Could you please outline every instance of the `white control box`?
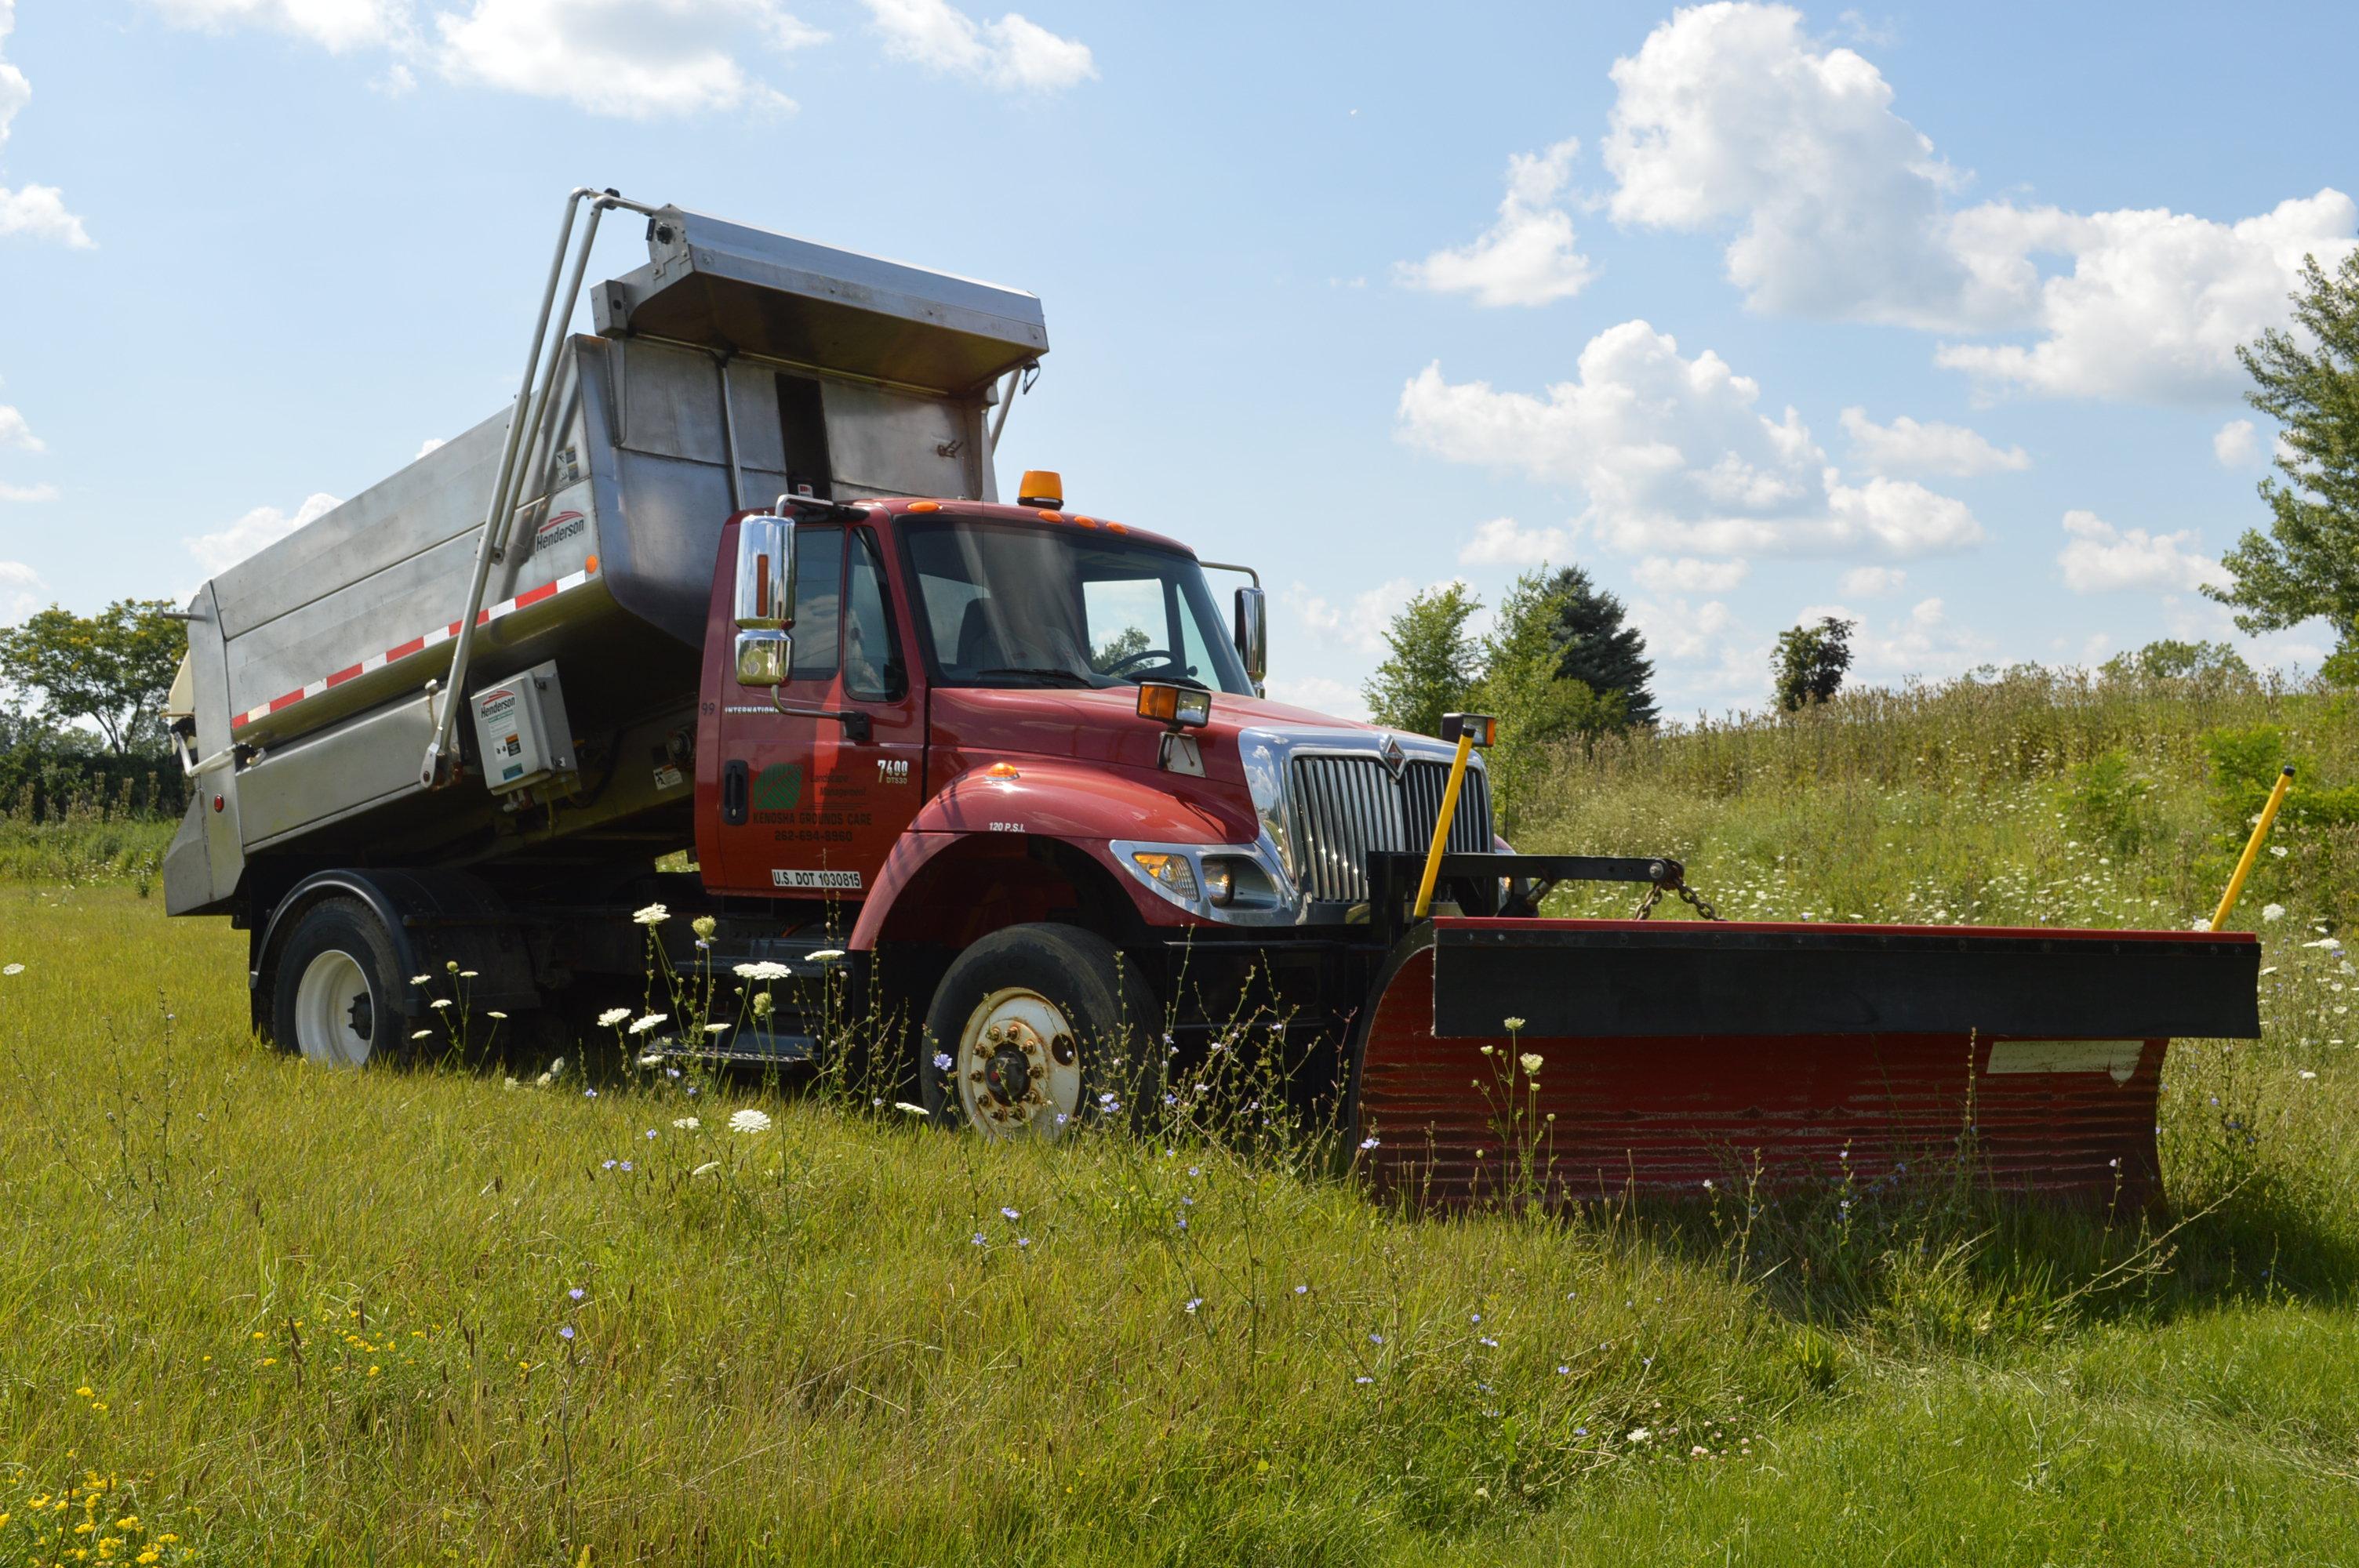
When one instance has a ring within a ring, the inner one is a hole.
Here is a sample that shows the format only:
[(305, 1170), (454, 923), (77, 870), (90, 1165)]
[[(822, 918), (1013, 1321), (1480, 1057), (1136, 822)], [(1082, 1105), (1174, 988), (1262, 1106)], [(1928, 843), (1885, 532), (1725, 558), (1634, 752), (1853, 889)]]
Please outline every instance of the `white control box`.
[(506, 794), (555, 779), (570, 783), (577, 770), (557, 665), (553, 661), (541, 664), (478, 691), (472, 700), (476, 738), (486, 785), (494, 794)]

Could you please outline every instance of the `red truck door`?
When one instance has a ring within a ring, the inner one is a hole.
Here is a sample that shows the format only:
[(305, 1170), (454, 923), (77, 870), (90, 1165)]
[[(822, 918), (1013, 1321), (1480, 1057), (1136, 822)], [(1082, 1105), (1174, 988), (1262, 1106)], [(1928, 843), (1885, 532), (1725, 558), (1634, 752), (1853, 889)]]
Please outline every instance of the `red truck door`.
[(707, 887), (736, 893), (860, 900), (923, 801), (924, 721), (886, 581), (881, 540), (866, 524), (799, 524), (796, 530), (797, 586), (792, 678), (776, 692), (728, 684), (720, 717), (721, 816), (702, 873)]

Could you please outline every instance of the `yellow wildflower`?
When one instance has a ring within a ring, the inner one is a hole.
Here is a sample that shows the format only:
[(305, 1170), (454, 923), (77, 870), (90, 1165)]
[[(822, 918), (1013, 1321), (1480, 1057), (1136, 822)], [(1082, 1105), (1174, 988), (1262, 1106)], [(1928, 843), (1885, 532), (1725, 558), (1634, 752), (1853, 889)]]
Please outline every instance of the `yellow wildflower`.
[(77, 1388), (74, 1391), (76, 1395), (86, 1399), (93, 1397), (93, 1390), (87, 1385)]

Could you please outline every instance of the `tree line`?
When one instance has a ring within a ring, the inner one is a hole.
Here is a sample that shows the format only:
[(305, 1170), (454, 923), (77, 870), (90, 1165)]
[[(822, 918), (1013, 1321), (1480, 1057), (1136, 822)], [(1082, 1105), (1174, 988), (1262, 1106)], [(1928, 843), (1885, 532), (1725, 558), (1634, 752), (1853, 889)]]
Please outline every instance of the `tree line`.
[(185, 807), (185, 783), (160, 719), (186, 643), (185, 629), (168, 600), (123, 600), (86, 617), (54, 605), (11, 627), (0, 627), (0, 814), (39, 821), (82, 806), (114, 815), (178, 814)]

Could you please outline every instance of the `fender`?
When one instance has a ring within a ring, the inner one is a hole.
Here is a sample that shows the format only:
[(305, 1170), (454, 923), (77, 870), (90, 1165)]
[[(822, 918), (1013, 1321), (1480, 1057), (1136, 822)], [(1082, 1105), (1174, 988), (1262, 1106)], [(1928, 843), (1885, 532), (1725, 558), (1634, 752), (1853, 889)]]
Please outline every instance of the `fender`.
[(1205, 804), (1185, 799), (1150, 781), (1161, 775), (1069, 760), (1010, 759), (1013, 775), (992, 776), (987, 768), (964, 772), (928, 800), (889, 854), (846, 945), (854, 951), (871, 948), (900, 895), (936, 854), (985, 833), (1050, 838), (1071, 844), (1107, 869), (1131, 895), (1142, 916), (1152, 925), (1201, 925), (1201, 920), (1155, 896), (1113, 857), (1106, 841), (1116, 838), (1209, 845), (1250, 841), (1258, 827), (1227, 820)]
[[(515, 917), (482, 880), (462, 872), (386, 869), (341, 869), (314, 873), (295, 885), (257, 928), (250, 947), (249, 987), (256, 1022), (266, 1019), (270, 1003), (264, 986), (272, 962), (303, 912), (326, 899), (352, 898), (368, 906), (387, 935), (405, 975), (431, 972), (453, 962), (479, 972), (469, 991), (473, 1006), (514, 1011), (535, 1009), (542, 1003)], [(428, 1015), (428, 988), (405, 988), (402, 1012), (415, 1022)]]

